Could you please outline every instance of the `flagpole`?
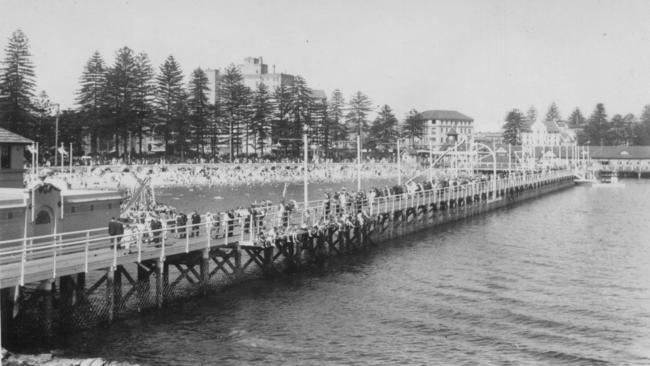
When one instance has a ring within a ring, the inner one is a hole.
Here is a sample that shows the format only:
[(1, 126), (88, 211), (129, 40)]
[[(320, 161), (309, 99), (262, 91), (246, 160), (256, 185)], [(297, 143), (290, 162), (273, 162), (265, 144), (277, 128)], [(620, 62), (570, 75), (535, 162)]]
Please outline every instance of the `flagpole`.
[(35, 143), (32, 144), (31, 156), (32, 160), (31, 169), (32, 177), (31, 175), (31, 180), (33, 183), (35, 176), (36, 172), (35, 167), (35, 152), (36, 148), (35, 147)]
[(397, 160), (398, 178), (398, 185), (402, 186), (401, 185), (401, 166), (400, 147), (400, 141), (398, 137), (397, 142)]
[(64, 167), (64, 157), (63, 153), (64, 149), (64, 145), (62, 141), (59, 153), (61, 154), (61, 173), (63, 173)]
[[(58, 130), (59, 118), (60, 110), (60, 106), (57, 102), (57, 113), (55, 122), (55, 151), (58, 145)], [(57, 162), (57, 157), (56, 150), (55, 153), (55, 160), (54, 165), (56, 168)]]
[(361, 191), (361, 144), (360, 133), (357, 137), (357, 191)]
[(304, 206), (302, 218), (303, 225), (305, 221), (305, 215), (307, 211), (308, 205), (308, 140), (306, 132), (303, 136), (304, 154), (303, 169), (304, 187)]
[(69, 157), (70, 174), (72, 174), (72, 162), (73, 156), (72, 143), (70, 143), (70, 159)]

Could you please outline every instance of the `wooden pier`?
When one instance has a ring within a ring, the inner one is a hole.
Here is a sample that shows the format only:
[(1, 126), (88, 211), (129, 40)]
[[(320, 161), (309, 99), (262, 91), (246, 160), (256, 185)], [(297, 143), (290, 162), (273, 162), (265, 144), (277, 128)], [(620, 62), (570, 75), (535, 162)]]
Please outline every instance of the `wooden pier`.
[[(354, 201), (345, 206), (319, 201), (297, 206), (289, 212), (272, 207), (260, 213), (213, 221), (203, 217), (201, 224), (182, 227), (170, 227), (120, 238), (122, 249), (113, 244), (117, 237), (108, 237), (106, 228), (0, 242), (0, 279), (3, 341), (35, 332), (48, 336), (60, 331), (112, 322), (117, 318), (146, 309), (162, 308), (167, 302), (207, 293), (215, 288), (254, 276), (266, 275), (297, 268), (335, 256), (366, 250), (385, 240), (455, 220), (459, 220), (520, 201), (572, 186), (574, 178), (571, 172), (549, 172), (432, 190)], [(275, 236), (269, 236), (269, 229), (279, 227)]]

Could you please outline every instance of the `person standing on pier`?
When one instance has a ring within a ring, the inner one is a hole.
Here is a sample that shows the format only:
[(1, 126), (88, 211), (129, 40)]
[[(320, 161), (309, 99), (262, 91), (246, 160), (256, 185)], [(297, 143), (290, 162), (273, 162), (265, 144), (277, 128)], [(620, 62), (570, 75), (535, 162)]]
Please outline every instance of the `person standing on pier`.
[(116, 217), (112, 217), (108, 225), (108, 232), (111, 237), (112, 246), (121, 244), (120, 243), (121, 237), (119, 236), (120, 234), (120, 228), (121, 224), (114, 218)]
[(183, 213), (182, 212), (177, 215), (176, 220), (176, 229), (179, 238), (185, 238), (187, 234), (186, 232), (187, 216)]
[(194, 211), (191, 216), (192, 230), (190, 237), (199, 236), (199, 227), (201, 222), (201, 218), (197, 211)]

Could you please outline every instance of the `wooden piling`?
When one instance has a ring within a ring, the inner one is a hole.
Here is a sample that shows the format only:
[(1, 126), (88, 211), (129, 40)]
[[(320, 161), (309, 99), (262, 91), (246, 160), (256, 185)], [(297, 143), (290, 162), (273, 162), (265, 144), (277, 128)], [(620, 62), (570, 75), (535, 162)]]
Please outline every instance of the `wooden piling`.
[(106, 279), (106, 292), (107, 316), (107, 321), (109, 324), (113, 322), (114, 318), (115, 306), (115, 289), (114, 278), (115, 272), (113, 267), (109, 267), (107, 270)]
[(76, 301), (80, 303), (85, 303), (87, 299), (85, 291), (86, 287), (86, 273), (82, 272), (76, 275)]
[(235, 274), (239, 276), (242, 272), (242, 257), (241, 248), (239, 243), (234, 243), (232, 251), (234, 252), (235, 270)]
[(292, 241), (292, 245), (294, 249), (293, 254), (294, 252), (294, 262), (296, 266), (296, 267), (300, 267), (302, 264), (302, 245), (301, 241), (296, 237), (298, 236), (294, 236), (295, 240)]
[(43, 292), (43, 317), (44, 315), (43, 329), (44, 335), (49, 338), (51, 338), (53, 334), (53, 291), (54, 279), (48, 279), (41, 282), (41, 288)]
[(206, 296), (209, 281), (210, 277), (210, 273), (209, 266), (210, 258), (209, 249), (202, 249), (202, 255), (200, 265), (200, 285), (202, 294)]
[(162, 279), (163, 293), (169, 288), (169, 264), (166, 260), (163, 265), (163, 275)]
[(272, 273), (273, 269), (273, 257), (274, 247), (270, 246), (263, 249), (263, 254), (264, 258), (263, 260), (265, 273), (269, 274)]
[(147, 304), (148, 302), (150, 287), (150, 271), (146, 268), (145, 268), (143, 264), (137, 264), (137, 284), (138, 306), (138, 311), (142, 310), (140, 304)]
[(0, 312), (2, 328), (9, 329), (14, 317), (14, 314), (17, 314), (18, 305), (15, 300), (16, 300), (20, 297), (14, 291), (20, 291), (20, 287), (17, 286), (13, 292), (11, 288), (6, 288), (0, 289)]
[(60, 316), (62, 320), (61, 325), (63, 329), (69, 329), (72, 324), (72, 319), (74, 299), (74, 281), (72, 276), (63, 276), (59, 279), (60, 283)]
[(114, 271), (114, 294), (115, 312), (119, 312), (122, 306), (123, 301), (122, 298), (122, 273), (123, 267), (119, 264)]
[(164, 261), (162, 259), (157, 262), (156, 267), (156, 305), (159, 310), (163, 307), (163, 300), (164, 298), (163, 293), (164, 289), (163, 284)]
[(346, 227), (344, 233), (344, 251), (345, 253), (349, 253), (351, 250), (351, 238), (350, 236), (351, 232), (350, 228)]

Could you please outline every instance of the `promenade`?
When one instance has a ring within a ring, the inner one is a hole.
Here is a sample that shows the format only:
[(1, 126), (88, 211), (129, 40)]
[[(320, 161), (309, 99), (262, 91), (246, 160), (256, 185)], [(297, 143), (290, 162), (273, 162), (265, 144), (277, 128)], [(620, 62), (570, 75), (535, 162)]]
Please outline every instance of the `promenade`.
[[(260, 214), (215, 220), (203, 216), (200, 224), (165, 228), (122, 237), (120, 249), (113, 244), (116, 238), (108, 236), (105, 228), (1, 242), (0, 261), (3, 269), (0, 275), (0, 285), (5, 303), (4, 319), (15, 325), (33, 317), (35, 311), (43, 313), (46, 334), (50, 333), (55, 320), (73, 326), (84, 326), (99, 321), (112, 321), (115, 316), (146, 307), (161, 307), (168, 301), (194, 293), (203, 293), (215, 285), (235, 281), (246, 273), (273, 273), (288, 267), (300, 267), (305, 263), (370, 247), (383, 240), (473, 215), (565, 187), (573, 185), (573, 173), (558, 171), (436, 189), (354, 201), (344, 205), (332, 206), (321, 200), (298, 204), (290, 211), (272, 207)], [(70, 319), (69, 312), (85, 316)], [(12, 316), (7, 316), (7, 308), (11, 309)], [(36, 297), (44, 300), (34, 303)], [(59, 299), (55, 304), (53, 294)]]

